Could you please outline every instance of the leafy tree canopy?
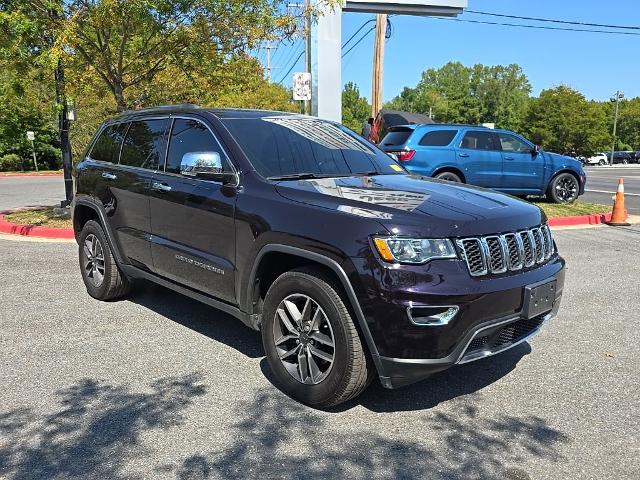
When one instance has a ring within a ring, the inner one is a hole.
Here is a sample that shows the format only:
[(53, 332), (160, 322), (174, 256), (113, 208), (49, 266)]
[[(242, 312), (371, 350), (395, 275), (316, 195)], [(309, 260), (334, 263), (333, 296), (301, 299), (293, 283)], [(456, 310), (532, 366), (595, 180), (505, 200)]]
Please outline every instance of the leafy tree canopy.
[(356, 84), (352, 82), (348, 82), (344, 87), (342, 94), (342, 123), (355, 132), (360, 133), (363, 125), (371, 115), (371, 106), (365, 97), (361, 97), (359, 89)]

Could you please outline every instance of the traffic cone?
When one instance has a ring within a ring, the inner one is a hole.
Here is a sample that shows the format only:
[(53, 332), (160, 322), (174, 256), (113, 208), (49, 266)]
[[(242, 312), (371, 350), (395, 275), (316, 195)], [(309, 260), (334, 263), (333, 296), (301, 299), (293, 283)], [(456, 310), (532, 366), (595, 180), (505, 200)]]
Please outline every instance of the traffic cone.
[(619, 182), (618, 187), (616, 194), (613, 198), (614, 199), (614, 203), (610, 221), (606, 222), (608, 225), (617, 226), (629, 226), (630, 224), (626, 222), (626, 214), (624, 206), (624, 187), (623, 178), (619, 178)]

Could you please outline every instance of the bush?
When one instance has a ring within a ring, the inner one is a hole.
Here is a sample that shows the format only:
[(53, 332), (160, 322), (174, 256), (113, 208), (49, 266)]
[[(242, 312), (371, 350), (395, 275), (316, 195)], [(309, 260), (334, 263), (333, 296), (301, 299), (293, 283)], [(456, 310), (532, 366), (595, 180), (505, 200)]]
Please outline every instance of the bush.
[(22, 169), (23, 161), (19, 155), (15, 154), (6, 154), (0, 158), (0, 171), (17, 171)]
[(61, 150), (49, 144), (36, 145), (36, 155), (39, 168), (45, 170), (57, 170), (62, 168)]

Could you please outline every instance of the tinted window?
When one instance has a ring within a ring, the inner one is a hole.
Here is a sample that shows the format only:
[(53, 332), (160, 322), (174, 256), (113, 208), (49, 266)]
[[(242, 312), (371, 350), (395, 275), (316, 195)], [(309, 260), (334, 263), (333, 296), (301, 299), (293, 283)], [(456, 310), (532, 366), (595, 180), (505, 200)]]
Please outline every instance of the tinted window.
[(457, 133), (457, 130), (436, 130), (426, 133), (422, 138), (419, 143), (420, 145), (427, 146), (445, 146), (449, 145)]
[(117, 163), (118, 155), (122, 142), (122, 138), (126, 125), (120, 124), (117, 124), (106, 127), (98, 138), (91, 151), (89, 157), (94, 160)]
[(189, 119), (176, 119), (173, 125), (169, 147), (165, 172), (180, 173), (180, 163), (185, 153), (192, 152), (218, 152), (223, 162), (224, 170), (229, 172), (229, 165), (219, 144), (204, 124), (195, 120)]
[(470, 131), (465, 134), (460, 146), (462, 148), (482, 150), (500, 150), (499, 140), (496, 134), (491, 132)]
[(255, 118), (226, 118), (222, 120), (246, 154), (256, 170), (264, 177), (309, 173), (331, 176), (347, 175), (355, 173), (401, 173), (394, 169), (399, 167), (391, 158), (378, 149), (363, 141), (360, 137), (341, 125), (315, 118), (291, 115)]
[(154, 170), (158, 169), (161, 162), (164, 158), (164, 150), (166, 127), (168, 123), (168, 119), (160, 119), (156, 120), (136, 121), (130, 123), (124, 142), (120, 159), (120, 164)]
[(384, 146), (399, 146), (405, 144), (413, 132), (413, 129), (405, 128), (394, 128), (385, 135), (380, 144)]
[(532, 147), (514, 136), (506, 134), (498, 134), (500, 141), (501, 146), (503, 151), (512, 152), (518, 152), (527, 153), (531, 152)]

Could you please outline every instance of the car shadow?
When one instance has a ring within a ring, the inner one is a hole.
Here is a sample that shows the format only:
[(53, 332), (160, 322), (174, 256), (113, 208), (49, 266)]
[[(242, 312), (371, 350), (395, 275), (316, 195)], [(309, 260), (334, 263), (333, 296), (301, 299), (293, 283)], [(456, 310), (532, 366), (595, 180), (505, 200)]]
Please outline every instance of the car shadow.
[(241, 321), (226, 313), (152, 282), (140, 281), (128, 300), (140, 305), (200, 334), (227, 345), (250, 358), (258, 358), (264, 355), (259, 333), (245, 326)]
[[(434, 375), (418, 383), (394, 390), (384, 389), (376, 377), (365, 392), (357, 398), (331, 409), (332, 412), (342, 412), (360, 405), (374, 412), (391, 412), (429, 409), (449, 400), (476, 392), (499, 380), (514, 370), (520, 360), (531, 352), (531, 347), (526, 342), (496, 356), (457, 366)], [(251, 358), (259, 358), (264, 356), (259, 333), (250, 329), (233, 317), (214, 308), (158, 285), (146, 282), (128, 299), (202, 335), (224, 344)], [(264, 357), (260, 363), (262, 373), (276, 389), (278, 385)]]

